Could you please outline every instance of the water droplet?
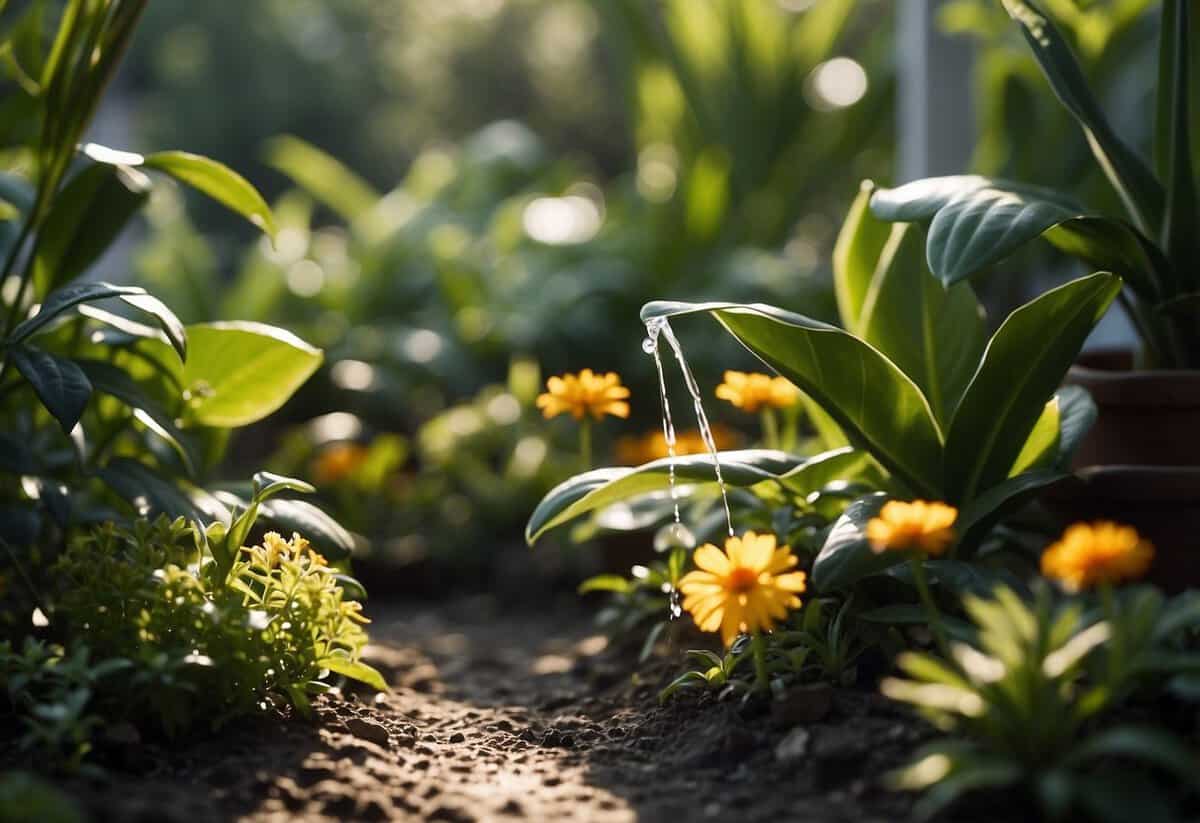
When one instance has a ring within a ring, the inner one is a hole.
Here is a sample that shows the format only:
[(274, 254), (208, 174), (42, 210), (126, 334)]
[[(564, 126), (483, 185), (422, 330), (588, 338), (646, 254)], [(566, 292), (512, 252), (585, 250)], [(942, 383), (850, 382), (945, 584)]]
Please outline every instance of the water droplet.
[(647, 336), (642, 343), (642, 348), (645, 353), (649, 355), (654, 355), (657, 351), (657, 344), (655, 340)]
[(696, 547), (697, 541), (693, 533), (682, 523), (671, 523), (657, 530), (654, 541), (654, 550), (659, 553), (666, 553), (676, 548), (682, 548), (690, 551)]

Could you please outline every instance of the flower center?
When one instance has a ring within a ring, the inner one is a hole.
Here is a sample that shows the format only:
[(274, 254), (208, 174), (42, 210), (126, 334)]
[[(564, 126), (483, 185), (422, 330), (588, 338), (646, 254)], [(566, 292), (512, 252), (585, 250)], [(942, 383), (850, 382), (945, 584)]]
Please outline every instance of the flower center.
[(743, 594), (749, 593), (756, 587), (758, 580), (758, 573), (749, 568), (743, 567), (737, 567), (730, 572), (727, 578), (726, 586), (728, 590), (734, 593)]

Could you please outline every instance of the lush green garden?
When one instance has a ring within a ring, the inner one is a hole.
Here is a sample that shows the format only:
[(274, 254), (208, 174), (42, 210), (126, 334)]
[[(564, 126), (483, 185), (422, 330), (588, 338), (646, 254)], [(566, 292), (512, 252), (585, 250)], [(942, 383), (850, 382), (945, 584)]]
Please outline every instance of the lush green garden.
[[(0, 820), (161, 819), (160, 791), (181, 819), (656, 819), (742, 814), (748, 819), (860, 819), (1182, 821), (1200, 815), (1200, 566), (1193, 557), (1200, 510), (1200, 10), (1187, 0), (952, 0), (938, 5), (937, 30), (974, 46), (974, 155), (962, 173), (896, 183), (906, 73), (896, 60), (901, 10), (882, 0), (449, 0), (438, 4), (305, 0), (230, 6), (146, 0), (0, 0), (0, 692)], [(1131, 330), (1124, 348), (1096, 348), (1096, 326), (1119, 315)], [(967, 129), (970, 112), (947, 111), (945, 129)], [(133, 145), (101, 145), (116, 123)]]

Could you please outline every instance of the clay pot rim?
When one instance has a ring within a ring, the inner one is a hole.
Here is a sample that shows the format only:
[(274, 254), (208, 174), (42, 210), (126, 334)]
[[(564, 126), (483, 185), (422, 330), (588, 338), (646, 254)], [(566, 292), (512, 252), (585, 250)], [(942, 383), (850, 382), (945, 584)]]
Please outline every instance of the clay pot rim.
[[(1136, 369), (1113, 361), (1133, 361), (1129, 350), (1101, 350), (1082, 355), (1069, 371), (1066, 382), (1084, 386), (1101, 405), (1132, 407), (1187, 408), (1200, 405), (1200, 369)], [(1106, 361), (1107, 365), (1095, 365)]]
[[(1144, 504), (1148, 502), (1162, 507), (1176, 507), (1182, 503), (1193, 506), (1200, 500), (1200, 467), (1181, 466), (1109, 465), (1088, 466), (1076, 473), (1078, 482), (1070, 485), (1096, 499)], [(1059, 490), (1067, 496), (1074, 496), (1067, 488)], [(1114, 511), (1114, 515), (1119, 519), (1119, 511)]]

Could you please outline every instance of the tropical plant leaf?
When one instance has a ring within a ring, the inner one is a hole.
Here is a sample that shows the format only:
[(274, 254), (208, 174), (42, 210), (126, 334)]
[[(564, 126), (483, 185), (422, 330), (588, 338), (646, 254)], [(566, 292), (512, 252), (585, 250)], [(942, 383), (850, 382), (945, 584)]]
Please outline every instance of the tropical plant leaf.
[(1116, 135), (1092, 93), (1082, 70), (1066, 42), (1045, 13), (1029, 0), (1003, 0), (1004, 8), (1020, 28), (1038, 63), (1059, 100), (1080, 124), (1099, 164), (1142, 230), (1152, 234), (1162, 222), (1165, 198), (1162, 187), (1142, 159)]
[(941, 460), (942, 436), (927, 400), (913, 381), (895, 364), (869, 344), (840, 329), (803, 316), (762, 304), (653, 302), (641, 310), (645, 320), (708, 312), (764, 363), (792, 381), (830, 414), (850, 439), (911, 488), (921, 494), (938, 495), (941, 478), (936, 466)]
[(162, 513), (172, 518), (183, 517), (191, 520), (200, 519), (200, 513), (186, 493), (168, 479), (138, 460), (127, 457), (118, 457), (111, 460), (97, 472), (101, 480), (120, 497), (132, 505), (140, 516), (150, 516)]
[(903, 370), (923, 392), (941, 425), (948, 426), (955, 409), (980, 362), (987, 340), (983, 310), (968, 283), (960, 283), (946, 288), (925, 268), (925, 231), (918, 224), (896, 224), (879, 260), (860, 316), (859, 335)]
[(1168, 133), (1165, 143), (1167, 151), (1166, 204), (1162, 230), (1163, 246), (1173, 263), (1176, 275), (1184, 279), (1183, 288), (1194, 288), (1198, 280), (1193, 268), (1200, 262), (1200, 215), (1192, 157), (1193, 148), (1190, 133), (1192, 96), (1196, 93), (1189, 89), (1191, 71), (1190, 37), (1193, 33), (1192, 15), (1199, 14), (1191, 0), (1166, 0), (1163, 4), (1163, 44), (1169, 56), (1169, 77), (1160, 77), (1160, 82), (1167, 82), (1170, 90), (1169, 109), (1165, 116)]
[(1098, 409), (1088, 390), (1078, 386), (1064, 386), (1057, 394), (1060, 408), (1060, 434), (1058, 454), (1055, 463), (1058, 468), (1066, 470), (1070, 467), (1076, 452), (1098, 417)]
[(1061, 413), (1059, 397), (1055, 395), (1045, 406), (1007, 476), (1012, 477), (1033, 469), (1044, 468), (1057, 463), (1061, 447)]
[(1044, 408), (1047, 398), (1053, 395), (1086, 339), (1122, 287), (1120, 278), (1108, 273), (1096, 273), (1051, 290), (1012, 313), (991, 340), (980, 368), (963, 398), (947, 435), (945, 454), (945, 488), (950, 502), (969, 502), (979, 493), (1005, 479)]
[(7, 353), (16, 369), (30, 383), (41, 402), (60, 424), (64, 432), (68, 434), (78, 423), (91, 397), (92, 387), (88, 379), (79, 366), (70, 360), (37, 349), (15, 344), (9, 348)]
[(349, 222), (353, 222), (368, 212), (382, 197), (368, 183), (332, 156), (309, 143), (293, 136), (280, 136), (268, 141), (266, 152), (268, 164), (291, 179), (315, 198)]
[[(648, 493), (668, 489), (671, 466), (671, 459), (662, 459), (634, 468), (608, 468), (595, 470), (573, 477), (550, 491), (536, 507), (526, 526), (526, 540), (531, 546), (548, 530), (589, 512)], [(763, 481), (776, 479), (804, 463), (804, 459), (773, 450), (722, 451), (719, 458), (723, 478), (728, 486), (751, 486)], [(710, 455), (690, 455), (675, 458), (675, 478), (680, 485), (713, 484), (717, 483)]]
[(864, 181), (838, 236), (832, 259), (835, 292), (842, 326), (852, 333), (861, 334), (859, 322), (877, 264), (890, 235), (889, 225), (871, 215), (869, 206), (876, 186), (869, 181)]
[(274, 237), (276, 230), (273, 216), (269, 207), (257, 190), (239, 174), (223, 164), (203, 156), (177, 151), (153, 153), (144, 159), (145, 167), (160, 171), (193, 188), (225, 206), (248, 220), (269, 236)]
[(33, 264), (33, 276), (37, 296), (45, 295), (80, 276), (107, 250), (149, 198), (150, 184), (145, 175), (125, 167), (95, 163), (77, 174), (54, 199), (51, 209), (40, 232)]
[(813, 564), (812, 576), (815, 589), (823, 593), (846, 589), (862, 578), (882, 572), (907, 559), (905, 553), (891, 552), (875, 553), (871, 548), (865, 534), (867, 523), (877, 515), (888, 498), (883, 494), (873, 494), (853, 502), (835, 524)]
[(959, 537), (959, 551), (968, 556), (976, 548), (991, 529), (1005, 518), (1015, 513), (1047, 489), (1071, 476), (1068, 472), (1055, 468), (1031, 470), (1005, 480), (986, 489), (962, 508), (956, 526)]

